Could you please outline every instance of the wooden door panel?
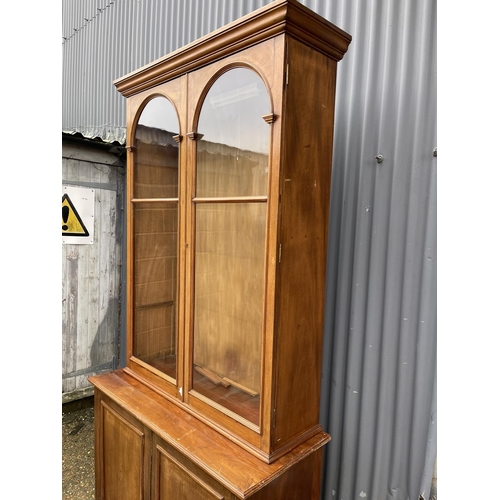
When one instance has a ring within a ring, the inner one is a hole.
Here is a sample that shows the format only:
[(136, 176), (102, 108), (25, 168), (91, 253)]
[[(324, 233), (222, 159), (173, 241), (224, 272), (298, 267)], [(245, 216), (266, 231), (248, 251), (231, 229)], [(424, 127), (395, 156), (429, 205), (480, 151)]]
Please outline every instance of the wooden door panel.
[(160, 446), (157, 446), (158, 474), (158, 493), (157, 500), (189, 500), (193, 499), (202, 500), (224, 500), (229, 498), (214, 490), (213, 488), (179, 462)]
[(144, 500), (145, 435), (143, 431), (125, 419), (103, 402), (103, 425), (102, 436), (104, 476), (104, 500)]

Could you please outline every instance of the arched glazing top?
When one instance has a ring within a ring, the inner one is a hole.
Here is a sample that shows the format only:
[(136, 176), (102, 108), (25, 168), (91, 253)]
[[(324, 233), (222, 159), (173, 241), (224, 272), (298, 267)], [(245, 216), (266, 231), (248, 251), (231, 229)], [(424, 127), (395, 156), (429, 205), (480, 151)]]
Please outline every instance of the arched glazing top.
[(179, 124), (176, 112), (173, 106), (169, 100), (161, 96), (157, 96), (150, 100), (143, 109), (140, 115), (137, 128), (154, 130), (166, 132), (175, 135), (179, 133)]
[(177, 114), (171, 102), (166, 97), (158, 96), (150, 100), (141, 112), (135, 132), (135, 144), (137, 151), (135, 158), (134, 183), (134, 198), (178, 198), (178, 145), (179, 123)]
[(262, 196), (267, 194), (268, 161), (270, 132), (269, 124), (262, 117), (270, 113), (270, 100), (264, 83), (256, 72), (248, 68), (238, 67), (229, 70), (221, 75), (213, 84), (205, 97), (199, 118), (197, 131), (198, 135), (197, 152), (198, 150), (196, 193), (197, 197), (217, 197)]

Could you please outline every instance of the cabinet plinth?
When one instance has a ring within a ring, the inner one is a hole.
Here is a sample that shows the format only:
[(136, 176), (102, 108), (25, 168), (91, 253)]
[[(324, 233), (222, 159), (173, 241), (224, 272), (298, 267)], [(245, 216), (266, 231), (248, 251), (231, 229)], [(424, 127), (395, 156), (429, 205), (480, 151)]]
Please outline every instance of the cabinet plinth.
[[(96, 446), (99, 450), (99, 491), (106, 491), (108, 481), (119, 486), (118, 471), (125, 465), (110, 465), (105, 436), (124, 437), (123, 449), (131, 449), (138, 464), (142, 453), (153, 456), (150, 469), (145, 466), (130, 488), (140, 487), (144, 498), (193, 498), (284, 498), (291, 487), (308, 498), (318, 498), (322, 447), (330, 439), (319, 426), (319, 412), (327, 239), (332, 159), (336, 69), (352, 37), (294, 0), (278, 0), (114, 82), (117, 88), (127, 99), (127, 367), (115, 374), (91, 378), (96, 388), (98, 410)], [(221, 463), (211, 465), (207, 436), (235, 472), (220, 475), (214, 472)], [(182, 450), (174, 445), (181, 434), (193, 438)], [(241, 484), (233, 473), (246, 478)]]

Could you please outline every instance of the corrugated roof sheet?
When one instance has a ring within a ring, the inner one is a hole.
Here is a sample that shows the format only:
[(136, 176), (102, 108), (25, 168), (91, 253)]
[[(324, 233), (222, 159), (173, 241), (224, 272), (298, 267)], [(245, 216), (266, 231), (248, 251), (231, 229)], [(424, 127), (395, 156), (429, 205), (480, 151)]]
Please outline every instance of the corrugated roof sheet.
[(112, 82), (118, 78), (268, 3), (262, 1), (228, 2), (157, 0), (148, 1), (126, 0), (66, 0), (63, 4), (63, 133), (79, 133), (88, 138), (99, 138), (107, 143), (117, 141), (124, 145), (125, 137), (125, 109), (124, 98), (118, 94)]

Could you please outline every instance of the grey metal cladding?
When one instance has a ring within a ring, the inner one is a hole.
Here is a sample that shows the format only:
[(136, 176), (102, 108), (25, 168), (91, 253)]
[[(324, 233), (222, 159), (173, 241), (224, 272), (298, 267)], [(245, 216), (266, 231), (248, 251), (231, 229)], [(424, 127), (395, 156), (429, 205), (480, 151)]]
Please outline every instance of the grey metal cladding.
[[(365, 2), (305, 0), (304, 4), (354, 36), (348, 51), (338, 67), (334, 153), (328, 260), (321, 422), (333, 438), (325, 453), (323, 499), (350, 499), (428, 499), (436, 452), (436, 157), (432, 154), (436, 145), (436, 1), (369, 0)], [(63, 3), (63, 131), (123, 143), (125, 135), (125, 106), (112, 81), (265, 4), (270, 1), (161, 0), (71, 0)]]

